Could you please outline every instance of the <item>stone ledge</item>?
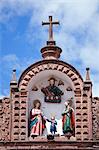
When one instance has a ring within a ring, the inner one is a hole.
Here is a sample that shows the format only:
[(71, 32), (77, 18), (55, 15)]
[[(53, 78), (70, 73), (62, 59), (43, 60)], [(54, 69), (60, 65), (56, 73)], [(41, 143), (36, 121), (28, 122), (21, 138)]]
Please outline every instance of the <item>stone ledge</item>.
[(34, 140), (36, 141), (28, 141), (20, 142), (22, 141), (16, 142), (0, 142), (0, 150), (17, 150), (15, 149), (22, 150), (27, 150), (40, 149), (38, 150), (43, 149), (67, 149), (67, 150), (70, 149), (89, 149), (98, 150), (99, 148), (99, 140), (97, 141), (82, 141), (84, 142), (78, 141), (46, 141), (48, 140), (44, 141), (40, 141), (36, 140), (38, 141)]

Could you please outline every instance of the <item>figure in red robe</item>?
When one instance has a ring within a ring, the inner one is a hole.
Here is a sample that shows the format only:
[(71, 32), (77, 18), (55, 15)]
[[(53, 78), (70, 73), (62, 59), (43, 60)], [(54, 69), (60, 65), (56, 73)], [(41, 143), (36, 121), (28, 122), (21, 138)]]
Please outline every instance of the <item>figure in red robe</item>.
[(41, 110), (40, 111), (41, 104), (39, 100), (35, 100), (34, 103), (34, 108), (31, 110), (30, 115), (30, 134), (32, 137), (40, 135), (38, 136), (41, 136), (42, 135), (44, 130), (46, 126), (45, 127), (46, 120)]

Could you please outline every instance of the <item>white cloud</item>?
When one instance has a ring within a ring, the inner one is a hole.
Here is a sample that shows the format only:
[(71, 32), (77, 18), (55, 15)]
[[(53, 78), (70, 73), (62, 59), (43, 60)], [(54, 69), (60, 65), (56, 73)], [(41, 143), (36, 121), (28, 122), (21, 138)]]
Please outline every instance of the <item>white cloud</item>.
[(5, 55), (2, 59), (4, 61), (16, 61), (17, 60), (18, 62), (18, 59), (16, 55), (14, 54), (7, 54), (9, 55)]
[(82, 61), (84, 66), (89, 66), (90, 68), (99, 72), (99, 58), (98, 60), (99, 56), (99, 47), (98, 49), (90, 45), (88, 46), (87, 44), (87, 46), (81, 49), (80, 52), (80, 57)]
[(0, 96), (1, 98), (5, 96), (9, 95), (10, 89), (10, 88), (8, 85), (6, 89), (4, 84), (3, 84), (5, 81), (6, 79), (8, 83), (7, 82), (7, 86), (8, 84), (9, 86), (12, 74), (12, 70), (15, 69), (16, 69), (17, 79), (19, 78), (19, 74), (20, 76), (22, 72), (29, 66), (33, 63), (37, 61), (36, 58), (34, 61), (32, 57), (30, 58), (20, 58), (14, 54), (10, 54), (6, 55), (0, 58), (1, 62), (0, 71), (0, 83), (1, 83), (0, 87), (0, 91), (1, 95)]
[(10, 70), (10, 71), (14, 69), (18, 70), (18, 72), (23, 71), (25, 68), (26, 70), (26, 66), (27, 67), (34, 62), (38, 61), (37, 60), (32, 58), (33, 57), (29, 58), (28, 57), (26, 58), (20, 58), (14, 54), (9, 54), (7, 55), (6, 55), (1, 58), (1, 62), (3, 66), (4, 68), (4, 66)]
[[(81, 69), (85, 70), (86, 67), (90, 67), (92, 74), (93, 78), (92, 79), (95, 85), (94, 87), (94, 91), (95, 95), (99, 95), (98, 93), (99, 89), (99, 85), (97, 81), (96, 83), (95, 77), (96, 79), (99, 75), (99, 23), (99, 1), (97, 0), (45, 0), (38, 1), (32, 0), (2, 0), (0, 1), (1, 13), (1, 19), (0, 17), (1, 22), (6, 24), (6, 22), (10, 20), (13, 17), (17, 15), (18, 16), (24, 15), (28, 13), (31, 14), (29, 25), (29, 29), (27, 29), (28, 39), (30, 40), (33, 38), (41, 40), (43, 40), (47, 39), (47, 37), (46, 30), (40, 28), (42, 20), (43, 21), (49, 20), (48, 19), (48, 15), (53, 15), (54, 19), (59, 20), (61, 25), (60, 26), (58, 31), (56, 28), (55, 26), (55, 38), (57, 42), (57, 45), (61, 46), (63, 50), (62, 59), (70, 63), (71, 62), (75, 63), (79, 60), (81, 63)], [(4, 58), (9, 65), (11, 64), (12, 65), (19, 69), (24, 68), (24, 65), (20, 64), (20, 60), (15, 56), (11, 57), (10, 55)], [(36, 27), (36, 30), (34, 34), (33, 33), (34, 27), (38, 25), (38, 30)], [(97, 71), (98, 72), (97, 77), (93, 72), (93, 71)], [(82, 70), (79, 71), (82, 72)], [(39, 38), (38, 36), (39, 33)]]
[(2, 64), (7, 68), (12, 69), (17, 68), (17, 70), (21, 70), (21, 62), (20, 62), (18, 57), (14, 54), (7, 54), (9, 55), (5, 55), (1, 60)]
[(0, 99), (3, 99), (4, 95), (0, 95)]

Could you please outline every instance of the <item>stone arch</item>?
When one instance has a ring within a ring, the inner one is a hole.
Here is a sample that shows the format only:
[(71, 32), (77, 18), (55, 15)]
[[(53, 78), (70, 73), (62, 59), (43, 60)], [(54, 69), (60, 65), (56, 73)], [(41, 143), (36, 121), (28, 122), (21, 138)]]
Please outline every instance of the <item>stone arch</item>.
[(42, 60), (44, 61), (40, 61), (32, 65), (25, 70), (22, 74), (19, 80), (18, 85), (20, 90), (23, 89), (23, 90), (27, 90), (27, 88), (28, 84), (31, 79), (32, 78), (42, 71), (47, 70), (56, 70), (61, 72), (65, 74), (70, 78), (73, 83), (75, 88), (74, 90), (80, 89), (80, 91), (83, 83), (83, 80), (81, 76), (77, 70), (72, 66), (71, 65), (66, 63), (62, 61), (52, 60)]
[[(81, 139), (81, 134), (78, 133), (81, 132), (81, 127), (80, 129), (81, 123), (81, 121), (79, 121), (81, 118), (82, 117), (78, 114), (81, 113), (81, 106), (82, 96), (81, 98), (83, 85), (83, 80), (81, 76), (77, 70), (72, 66), (62, 61), (56, 60), (42, 60), (44, 61), (40, 61), (32, 65), (25, 70), (22, 74), (20, 78), (18, 84), (20, 92), (21, 91), (27, 91), (27, 89), (29, 82), (33, 79), (40, 73), (44, 71), (52, 70), (56, 70), (62, 73), (68, 77), (71, 81), (73, 85), (74, 89), (73, 89), (74, 91), (76, 107), (75, 109), (76, 115), (75, 113), (76, 119), (75, 117), (76, 122), (75, 129), (75, 136), (79, 139)], [(27, 96), (28, 98), (28, 95)], [(27, 100), (28, 102), (28, 99)], [(78, 103), (79, 102), (81, 103)]]

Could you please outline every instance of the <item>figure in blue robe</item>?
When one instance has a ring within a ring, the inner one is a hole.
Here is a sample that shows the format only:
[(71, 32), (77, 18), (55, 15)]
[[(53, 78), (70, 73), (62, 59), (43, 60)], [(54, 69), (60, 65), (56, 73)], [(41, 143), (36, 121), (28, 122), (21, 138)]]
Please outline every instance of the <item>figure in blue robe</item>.
[(51, 117), (51, 120), (47, 119), (47, 121), (51, 123), (50, 126), (50, 130), (51, 134), (55, 134), (57, 131), (57, 126), (56, 128), (57, 124), (57, 120), (56, 122), (55, 117)]

